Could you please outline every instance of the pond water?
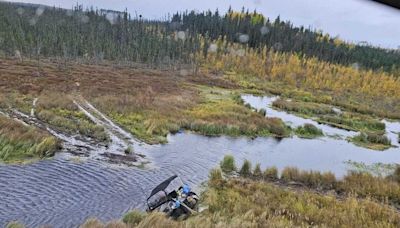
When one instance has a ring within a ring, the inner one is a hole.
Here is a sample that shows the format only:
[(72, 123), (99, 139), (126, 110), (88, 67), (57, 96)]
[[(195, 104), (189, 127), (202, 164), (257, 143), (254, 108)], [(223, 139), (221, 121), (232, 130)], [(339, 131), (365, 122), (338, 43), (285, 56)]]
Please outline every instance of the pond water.
[[(39, 225), (51, 225), (55, 227), (76, 227), (89, 217), (97, 217), (104, 221), (120, 218), (124, 213), (133, 208), (144, 208), (144, 202), (152, 188), (165, 179), (174, 174), (178, 174), (186, 182), (197, 189), (207, 179), (210, 168), (216, 167), (225, 154), (234, 154), (239, 165), (245, 159), (249, 159), (253, 164), (260, 163), (262, 168), (275, 166), (281, 169), (287, 166), (295, 166), (301, 169), (327, 171), (332, 171), (339, 177), (345, 174), (349, 168), (344, 162), (350, 160), (369, 164), (377, 162), (387, 163), (400, 162), (400, 149), (394, 148), (384, 151), (374, 151), (358, 147), (344, 140), (327, 137), (316, 139), (308, 140), (295, 137), (282, 139), (268, 138), (257, 138), (253, 140), (248, 138), (216, 137), (212, 138), (186, 132), (168, 136), (168, 144), (151, 146), (147, 145), (137, 147), (136, 151), (150, 155), (152, 162), (148, 169), (140, 169), (132, 167), (110, 165), (105, 162), (92, 159), (80, 161), (70, 161), (68, 156), (61, 154), (50, 160), (44, 160), (30, 165), (0, 165), (0, 226), (4, 226), (8, 221), (17, 220), (24, 223), (29, 227), (35, 227)], [(245, 95), (244, 100), (257, 108), (266, 108), (268, 116), (275, 116), (293, 124), (292, 126), (302, 125), (306, 120), (284, 112), (279, 112), (267, 107), (271, 103), (271, 98), (261, 98)], [(337, 129), (323, 125), (318, 125), (325, 132), (347, 136), (355, 133)], [(400, 124), (394, 123), (390, 127), (391, 131), (400, 131)]]

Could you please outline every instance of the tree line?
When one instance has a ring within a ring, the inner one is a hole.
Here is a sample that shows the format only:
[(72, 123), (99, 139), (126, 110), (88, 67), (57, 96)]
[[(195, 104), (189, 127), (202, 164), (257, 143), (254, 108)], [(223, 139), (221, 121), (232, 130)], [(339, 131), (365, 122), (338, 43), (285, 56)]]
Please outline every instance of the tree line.
[(146, 20), (139, 15), (132, 16), (126, 11), (122, 12), (94, 9), (85, 9), (78, 5), (71, 10), (35, 5), (0, 2), (0, 56), (18, 56), (31, 58), (39, 56), (50, 57), (62, 57), (68, 59), (82, 58), (131, 61), (156, 64), (191, 63), (196, 62), (195, 53), (200, 51), (206, 56), (214, 43), (219, 40), (223, 40), (227, 43), (235, 42), (262, 52), (265, 47), (274, 51), (292, 53), (307, 57), (315, 57), (323, 61), (334, 63), (390, 72), (398, 75), (400, 71), (400, 53), (396, 50), (385, 49), (368, 45), (358, 45), (344, 42), (338, 38), (307, 28), (293, 26), (291, 22), (284, 22), (279, 17), (272, 21), (255, 11), (251, 12), (243, 10), (239, 12), (229, 11), (222, 16), (218, 11), (176, 13), (168, 20)]

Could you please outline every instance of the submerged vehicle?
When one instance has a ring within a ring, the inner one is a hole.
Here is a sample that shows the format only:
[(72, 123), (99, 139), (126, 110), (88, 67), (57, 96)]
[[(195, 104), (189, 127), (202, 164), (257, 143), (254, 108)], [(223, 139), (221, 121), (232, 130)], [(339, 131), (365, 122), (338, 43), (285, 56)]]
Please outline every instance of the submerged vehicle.
[(149, 212), (156, 211), (163, 212), (170, 216), (174, 218), (178, 218), (184, 216), (186, 217), (197, 212), (198, 201), (199, 199), (196, 193), (192, 192), (190, 187), (181, 180), (177, 175), (173, 175), (161, 183), (153, 189), (150, 195), (147, 199), (147, 211)]

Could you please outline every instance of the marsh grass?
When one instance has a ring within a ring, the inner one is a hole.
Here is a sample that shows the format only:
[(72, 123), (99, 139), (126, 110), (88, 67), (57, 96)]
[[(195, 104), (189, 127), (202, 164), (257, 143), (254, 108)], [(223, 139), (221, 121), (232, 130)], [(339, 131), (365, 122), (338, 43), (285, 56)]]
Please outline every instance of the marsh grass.
[(14, 221), (13, 222), (9, 222), (6, 226), (5, 228), (24, 228), (26, 227), (22, 224), (18, 222)]
[(344, 113), (343, 115), (337, 116), (328, 115), (322, 116), (318, 119), (318, 123), (319, 122), (331, 125), (335, 127), (356, 131), (364, 131), (373, 132), (379, 134), (384, 133), (386, 127), (384, 123), (380, 122), (380, 121), (367, 116), (362, 116), (348, 113)]
[[(317, 115), (335, 114), (335, 113), (329, 105), (307, 102), (292, 101), (288, 101), (284, 99), (278, 99), (272, 103), (273, 107), (287, 111), (308, 116)], [(309, 97), (305, 95), (301, 97), (302, 99), (307, 101), (308, 99), (305, 98)]]
[(387, 202), (391, 204), (396, 206), (400, 205), (400, 186), (398, 182), (391, 180), (391, 178), (375, 177), (369, 173), (361, 172), (351, 172), (345, 176), (343, 181), (338, 182), (337, 187), (337, 191), (343, 191), (349, 194), (355, 194), (359, 197), (369, 197), (377, 200), (381, 202)]
[[(312, 102), (296, 101), (290, 101), (283, 99), (279, 99), (273, 102), (273, 106), (279, 109), (287, 111), (301, 116), (307, 118), (316, 118), (318, 122), (331, 125), (339, 128), (356, 131), (365, 131), (379, 133), (385, 133), (385, 124), (378, 120), (369, 116), (357, 113), (351, 112), (336, 113), (333, 109), (333, 106), (317, 103)], [(309, 96), (303, 94), (303, 98)], [(302, 97), (295, 97), (298, 99), (302, 99)], [(308, 100), (307, 98), (302, 100)]]
[(310, 124), (307, 123), (302, 126), (297, 127), (294, 131), (296, 135), (297, 135), (302, 138), (306, 138), (310, 139), (319, 137), (324, 136), (324, 134), (322, 130), (311, 124)]
[(49, 124), (59, 131), (65, 132), (69, 134), (80, 134), (84, 136), (93, 138), (99, 141), (105, 142), (109, 140), (109, 138), (105, 131), (103, 127), (97, 125), (91, 120), (81, 111), (78, 108), (72, 101), (72, 99), (66, 94), (49, 93), (45, 93), (40, 96), (37, 105), (37, 117), (41, 120)]
[[(397, 207), (400, 205), (400, 185), (393, 176), (386, 177), (374, 176), (371, 174), (364, 172), (351, 171), (341, 180), (337, 180), (333, 174), (329, 172), (321, 173), (317, 171), (301, 171), (293, 167), (287, 167), (282, 172), (280, 180), (286, 183), (291, 182), (296, 182), (301, 183), (312, 189), (333, 190), (340, 194), (355, 196), (362, 198), (370, 198), (382, 203), (388, 203)], [(396, 174), (394, 174), (395, 178)]]
[(223, 182), (223, 178), (222, 171), (220, 169), (216, 168), (215, 168), (211, 170), (209, 174), (209, 182), (215, 186), (218, 186), (218, 184)]
[(235, 160), (233, 156), (231, 155), (225, 155), (223, 159), (220, 163), (220, 167), (223, 172), (228, 174), (233, 172), (237, 170), (235, 163)]
[(387, 149), (391, 147), (391, 143), (390, 139), (386, 136), (373, 133), (367, 133), (361, 132), (361, 133), (355, 136), (348, 139), (350, 141), (359, 146), (375, 150), (383, 150)]
[(259, 163), (257, 163), (253, 171), (252, 172), (253, 177), (256, 178), (262, 178), (263, 172), (262, 173), (261, 167)]
[(146, 213), (142, 211), (134, 210), (129, 212), (124, 215), (122, 221), (127, 224), (130, 225), (137, 225), (146, 217)]
[(263, 136), (272, 135), (284, 137), (289, 135), (289, 131), (285, 125), (280, 119), (274, 118), (265, 118), (264, 115), (254, 112), (250, 109), (242, 105), (236, 103), (231, 99), (212, 101), (199, 105), (189, 112), (190, 114), (195, 120), (189, 127), (189, 129), (208, 135), (213, 136), (221, 135), (223, 134), (233, 136), (245, 135), (250, 136)]
[[(213, 169), (210, 174), (210, 179), (208, 183), (208, 187), (202, 196), (202, 204), (207, 205), (207, 209), (184, 220), (173, 220), (161, 213), (151, 213), (144, 216), (139, 212), (129, 212), (123, 219), (124, 223), (118, 222), (109, 223), (115, 226), (103, 225), (95, 220), (88, 220), (81, 228), (126, 227), (228, 227), (359, 227), (400, 227), (400, 214), (392, 207), (386, 204), (386, 201), (378, 201), (369, 194), (363, 193), (366, 189), (361, 183), (365, 181), (371, 181), (375, 183), (378, 180), (364, 177), (356, 181), (360, 177), (350, 173), (350, 178), (343, 180), (349, 194), (339, 198), (333, 194), (317, 192), (305, 189), (299, 190), (249, 178), (230, 178), (223, 180), (220, 169)], [(295, 178), (304, 181), (310, 181), (301, 176), (309, 176), (310, 172), (301, 171), (290, 168), (288, 172), (297, 174), (291, 175), (291, 179)], [(388, 184), (387, 180), (381, 179), (384, 186)], [(329, 177), (326, 182), (330, 184), (333, 180)], [(323, 174), (316, 179), (324, 179)], [(332, 188), (338, 188), (336, 184)], [(388, 190), (385, 194), (390, 193)]]
[(250, 161), (246, 159), (245, 159), (242, 165), (240, 171), (239, 169), (239, 174), (244, 177), (251, 177), (253, 173), (252, 172), (252, 165)]
[(263, 173), (263, 179), (273, 181), (277, 180), (279, 178), (278, 173), (278, 169), (275, 167), (268, 167), (268, 169), (267, 167)]
[(24, 125), (9, 118), (0, 116), (0, 160), (4, 162), (21, 162), (28, 159), (42, 158), (49, 157), (53, 156), (56, 151), (60, 148), (60, 143), (57, 139), (45, 132), (36, 128)]
[(281, 179), (285, 181), (291, 181), (300, 182), (304, 184), (308, 187), (316, 189), (333, 189), (336, 185), (337, 183), (336, 178), (334, 174), (329, 172), (322, 173), (317, 171), (300, 171), (296, 168), (292, 168), (288, 167), (290, 168), (286, 168), (282, 171), (282, 175)]

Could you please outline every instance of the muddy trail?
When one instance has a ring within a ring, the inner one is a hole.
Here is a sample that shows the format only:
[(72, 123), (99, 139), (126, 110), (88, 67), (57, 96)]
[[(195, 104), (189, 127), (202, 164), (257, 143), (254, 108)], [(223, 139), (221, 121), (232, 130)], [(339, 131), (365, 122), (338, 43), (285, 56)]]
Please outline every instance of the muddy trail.
[[(110, 139), (108, 143), (100, 143), (82, 135), (69, 135), (55, 129), (35, 116), (36, 106), (38, 98), (33, 99), (32, 107), (30, 111), (30, 115), (28, 115), (15, 109), (12, 109), (7, 112), (0, 112), (0, 114), (10, 117), (19, 122), (25, 125), (35, 126), (48, 132), (62, 142), (62, 148), (60, 152), (66, 152), (74, 156), (77, 156), (94, 159), (116, 164), (130, 165), (137, 166), (142, 165), (148, 162), (143, 154), (138, 153), (139, 144), (143, 146), (145, 145), (133, 137), (127, 132), (115, 124), (102, 113), (82, 97), (78, 97), (77, 99), (73, 100), (74, 104), (92, 121), (96, 124), (104, 128)], [(125, 151), (130, 147), (132, 151), (130, 154), (126, 154)]]
[[(241, 137), (208, 137), (186, 132), (168, 136), (168, 143), (164, 145), (148, 145), (138, 142), (89, 103), (80, 97), (76, 97), (75, 102), (81, 110), (94, 122), (102, 126), (114, 141), (114, 145), (110, 145), (109, 149), (92, 144), (69, 136), (59, 135), (59, 138), (66, 137), (64, 144), (74, 146), (76, 150), (84, 151), (76, 154), (84, 154), (89, 150), (89, 155), (74, 157), (68, 156), (74, 152), (56, 154), (56, 158), (27, 165), (0, 165), (0, 194), (2, 198), (0, 204), (0, 227), (12, 220), (18, 220), (30, 227), (36, 227), (42, 225), (50, 225), (54, 227), (76, 227), (90, 217), (97, 217), (103, 221), (117, 219), (130, 209), (136, 208), (143, 209), (145, 201), (152, 188), (175, 173), (196, 190), (201, 189), (202, 183), (208, 179), (209, 170), (217, 166), (225, 154), (233, 154), (239, 166), (244, 159), (249, 159), (253, 164), (260, 163), (262, 169), (275, 166), (280, 170), (291, 165), (303, 170), (331, 171), (339, 178), (346, 174), (350, 166), (345, 162), (349, 160), (369, 164), (378, 162), (387, 163), (400, 162), (400, 150), (395, 148), (380, 152), (358, 147), (344, 140), (327, 137), (309, 140), (296, 137), (279, 139), (269, 137), (252, 139)], [(145, 155), (151, 163), (141, 168), (134, 166), (116, 165), (102, 154), (109, 153), (116, 156), (123, 155), (126, 145), (133, 145), (135, 152)], [(290, 114), (276, 112), (276, 116), (280, 117), (285, 121), (295, 122)], [(260, 99), (248, 97), (247, 101), (254, 107), (262, 104)], [(29, 124), (38, 124), (38, 121), (28, 122), (33, 118), (21, 115), (16, 117)], [(394, 124), (390, 131), (399, 132), (400, 126)], [(81, 142), (85, 149), (79, 148)]]
[[(117, 164), (134, 165), (141, 165), (149, 162), (144, 158), (148, 158), (141, 153), (138, 152), (144, 144), (138, 140), (137, 140), (130, 134), (114, 123), (105, 115), (95, 108), (95, 107), (82, 97), (80, 96), (73, 100), (73, 103), (91, 120), (96, 124), (103, 127), (110, 139), (110, 142), (103, 148), (98, 148), (95, 154), (99, 155), (108, 159), (108, 163), (109, 162)], [(128, 149), (133, 151), (128, 154), (126, 152)]]

